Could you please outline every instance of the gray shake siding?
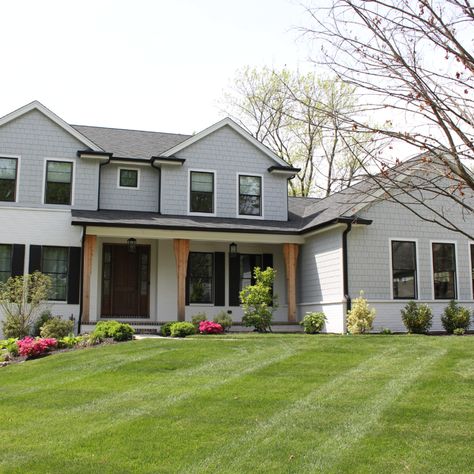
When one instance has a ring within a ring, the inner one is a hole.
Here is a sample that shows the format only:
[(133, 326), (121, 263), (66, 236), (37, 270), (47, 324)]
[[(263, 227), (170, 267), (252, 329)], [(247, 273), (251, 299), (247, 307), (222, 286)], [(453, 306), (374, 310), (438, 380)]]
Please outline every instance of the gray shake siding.
[[(158, 212), (159, 179), (159, 170), (155, 169), (150, 166), (136, 166), (132, 163), (128, 164), (116, 164), (112, 163), (102, 167), (101, 174), (101, 184), (100, 207), (102, 209)], [(139, 189), (128, 189), (118, 188), (118, 171), (120, 168), (131, 169), (135, 169), (139, 171)]]
[(48, 118), (38, 111), (34, 110), (0, 127), (0, 154), (20, 156), (18, 197), (16, 203), (2, 203), (2, 205), (21, 207), (62, 208), (67, 208), (71, 206), (53, 206), (43, 204), (43, 195), (45, 164), (46, 158), (60, 160), (74, 160), (74, 187), (73, 208), (84, 209), (95, 209), (97, 205), (98, 164), (77, 158), (76, 152), (85, 146)]
[(215, 171), (216, 217), (237, 217), (237, 173), (263, 175), (263, 200), (264, 218), (270, 220), (287, 220), (287, 178), (280, 175), (272, 175), (266, 170), (276, 163), (230, 128), (226, 126), (177, 153), (177, 157), (186, 159), (183, 167), (175, 167), (167, 166), (163, 167), (162, 184), (162, 203), (161, 210), (163, 214), (187, 215), (189, 176), (189, 170), (194, 169)]

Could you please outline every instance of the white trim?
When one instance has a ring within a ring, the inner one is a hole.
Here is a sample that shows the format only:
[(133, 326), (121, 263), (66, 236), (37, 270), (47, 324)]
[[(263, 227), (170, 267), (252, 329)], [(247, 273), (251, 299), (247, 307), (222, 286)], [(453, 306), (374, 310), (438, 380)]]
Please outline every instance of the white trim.
[(176, 166), (183, 166), (184, 162), (165, 159), (154, 158), (153, 160), (153, 164), (156, 163), (163, 165)]
[[(42, 196), (42, 204), (49, 206), (61, 206), (72, 207), (74, 204), (75, 190), (76, 168), (75, 164), (76, 164), (75, 160), (66, 158), (62, 158), (46, 157), (44, 158), (43, 173)], [(72, 172), (71, 195), (71, 200), (70, 204), (54, 204), (46, 203), (46, 194), (45, 196), (46, 188), (46, 179), (47, 163), (48, 161), (63, 162), (68, 162), (72, 163)]]
[[(117, 189), (122, 189), (135, 191), (140, 190), (140, 180), (141, 170), (137, 168), (131, 167), (118, 167), (117, 172)], [(120, 174), (121, 170), (130, 171), (136, 171), (137, 173), (137, 186), (135, 187), (123, 186), (120, 185)]]
[[(419, 268), (419, 247), (417, 238), (413, 238), (391, 237), (389, 240), (389, 273), (390, 277), (389, 281), (390, 285), (390, 299), (394, 301), (407, 301), (416, 300), (416, 301), (420, 299), (420, 291)], [(393, 272), (392, 249), (392, 242), (395, 241), (410, 242), (415, 243), (416, 267), (416, 287), (415, 291), (416, 297), (414, 298), (394, 298), (393, 291)]]
[(20, 178), (21, 156), (22, 155), (13, 155), (1, 153), (0, 156), (0, 160), (1, 158), (12, 159), (16, 159), (17, 161), (16, 177), (15, 190), (15, 200), (13, 201), (0, 201), (0, 203), (18, 203), (19, 201), (20, 185), (19, 187)]
[(469, 261), (468, 265), (469, 273), (469, 281), (470, 285), (471, 297), (474, 301), (474, 288), (472, 274), (472, 265), (473, 261), (472, 259), (474, 255), (472, 253), (471, 246), (474, 245), (474, 241), (468, 241), (468, 249)]
[(37, 110), (47, 117), (71, 135), (94, 151), (104, 151), (88, 138), (51, 111), (38, 101), (36, 100), (0, 118), (0, 127), (9, 122), (20, 117), (25, 114), (33, 110)]
[(226, 126), (228, 126), (256, 147), (272, 160), (282, 166), (287, 166), (289, 165), (285, 162), (268, 148), (256, 139), (238, 124), (228, 117), (227, 117), (203, 130), (177, 145), (162, 153), (159, 157), (169, 157), (175, 154), (191, 145), (214, 132)]
[(433, 248), (432, 250), (433, 243), (443, 243), (454, 244), (455, 254), (455, 263), (456, 267), (455, 272), (456, 278), (455, 282), (456, 286), (455, 291), (455, 299), (457, 300), (459, 296), (459, 267), (458, 262), (457, 241), (453, 240), (434, 239), (429, 241), (430, 245), (429, 251), (430, 251), (431, 280), (432, 300), (435, 301), (450, 301), (452, 298), (440, 299), (435, 299), (434, 282), (434, 278), (433, 255)]
[(125, 168), (129, 169), (133, 169), (133, 167), (145, 167), (150, 166), (149, 162), (137, 162), (122, 160), (117, 160), (113, 159), (110, 161), (110, 165), (120, 165)]
[[(216, 197), (217, 193), (217, 174), (215, 170), (203, 169), (192, 168), (188, 169), (187, 190), (187, 214), (192, 216), (215, 217), (217, 210), (217, 201)], [(191, 172), (209, 173), (213, 173), (213, 213), (192, 212), (190, 209), (191, 184)]]
[(55, 212), (70, 213), (70, 209), (62, 208), (57, 209), (55, 208), (33, 207), (27, 207), (13, 206), (15, 207), (9, 206), (1, 206), (0, 204), (0, 210), (3, 211), (7, 210), (12, 211), (34, 211)]
[[(262, 174), (255, 173), (251, 173), (237, 172), (236, 175), (236, 217), (242, 219), (255, 219), (260, 220), (264, 219), (264, 178)], [(254, 177), (258, 177), (261, 179), (260, 200), (260, 215), (252, 215), (240, 214), (240, 176)]]

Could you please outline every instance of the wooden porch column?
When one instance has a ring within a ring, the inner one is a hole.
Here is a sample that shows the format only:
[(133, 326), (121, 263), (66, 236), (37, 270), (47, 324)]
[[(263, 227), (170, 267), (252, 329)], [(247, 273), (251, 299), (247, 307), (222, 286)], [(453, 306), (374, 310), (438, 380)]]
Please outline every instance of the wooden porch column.
[(90, 310), (90, 283), (92, 268), (92, 260), (96, 245), (96, 241), (97, 239), (96, 235), (86, 235), (84, 239), (83, 256), (83, 275), (82, 279), (83, 283), (82, 316), (82, 322), (85, 323), (89, 322)]
[(283, 252), (285, 265), (286, 275), (287, 296), (288, 306), (288, 322), (296, 322), (297, 318), (296, 303), (296, 277), (297, 261), (299, 250), (298, 244), (286, 243), (283, 246)]
[(189, 239), (174, 239), (174, 251), (176, 260), (177, 278), (177, 317), (178, 321), (185, 321), (185, 306), (186, 284), (187, 267), (189, 252)]

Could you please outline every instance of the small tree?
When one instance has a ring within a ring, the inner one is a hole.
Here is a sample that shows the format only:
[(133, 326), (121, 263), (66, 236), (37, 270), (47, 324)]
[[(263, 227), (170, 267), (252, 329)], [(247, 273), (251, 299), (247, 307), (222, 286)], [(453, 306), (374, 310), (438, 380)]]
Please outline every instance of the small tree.
[(52, 281), (50, 277), (39, 272), (35, 272), (32, 274), (23, 275), (9, 278), (6, 282), (0, 284), (0, 306), (5, 318), (2, 322), (2, 330), (5, 337), (11, 337), (22, 338), (30, 334), (32, 325), (40, 313), (46, 309), (46, 302), (50, 293)]
[(376, 312), (374, 308), (370, 309), (367, 301), (364, 297), (364, 292), (360, 290), (360, 296), (354, 300), (351, 310), (347, 312), (347, 329), (352, 334), (361, 334), (370, 331), (373, 326), (373, 322), (375, 318)]
[(246, 327), (254, 327), (259, 332), (264, 332), (271, 331), (271, 324), (273, 313), (278, 308), (277, 300), (277, 296), (273, 295), (272, 288), (276, 273), (274, 269), (270, 267), (263, 271), (257, 266), (254, 271), (255, 284), (245, 287), (240, 293), (240, 298), (244, 314), (242, 321)]

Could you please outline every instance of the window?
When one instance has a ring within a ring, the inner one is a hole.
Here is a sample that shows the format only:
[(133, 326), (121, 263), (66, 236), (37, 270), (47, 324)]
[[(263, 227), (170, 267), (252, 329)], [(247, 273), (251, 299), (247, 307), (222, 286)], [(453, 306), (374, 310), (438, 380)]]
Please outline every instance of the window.
[(15, 158), (8, 158), (0, 157), (0, 201), (4, 201), (13, 202), (16, 200), (16, 190), (17, 170), (18, 160)]
[(395, 299), (417, 299), (417, 292), (416, 257), (416, 243), (409, 241), (391, 241), (392, 261), (392, 275), (393, 297)]
[(261, 201), (261, 177), (255, 176), (249, 176), (239, 175), (239, 215), (259, 216), (262, 214)]
[(45, 201), (46, 204), (60, 204), (71, 205), (72, 183), (73, 166), (72, 162), (46, 161), (46, 178)]
[(41, 268), (43, 273), (49, 276), (52, 280), (52, 284), (50, 300), (67, 301), (68, 264), (69, 258), (69, 248), (65, 247), (48, 247), (46, 246), (42, 248), (42, 255)]
[(239, 292), (244, 288), (249, 285), (255, 284), (254, 272), (254, 268), (258, 267), (262, 268), (262, 255), (239, 254), (240, 262), (240, 271)]
[(12, 275), (12, 245), (0, 244), (0, 282), (6, 282)]
[(456, 274), (455, 251), (455, 245), (452, 243), (432, 243), (433, 274), (434, 296), (435, 299), (456, 299)]
[(214, 270), (213, 253), (204, 253), (192, 252), (189, 254), (188, 275), (188, 287), (189, 303), (213, 303), (213, 282)]
[(202, 172), (192, 171), (190, 174), (190, 212), (199, 213), (214, 213), (214, 173), (208, 172)]
[(139, 186), (138, 181), (139, 171), (131, 169), (119, 169), (119, 188), (133, 188), (138, 189)]

